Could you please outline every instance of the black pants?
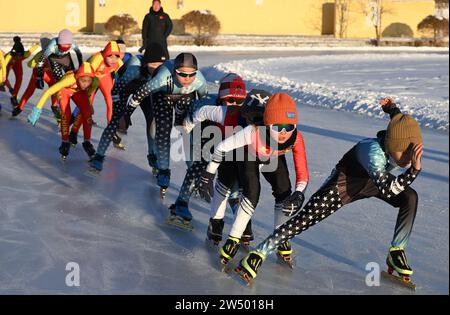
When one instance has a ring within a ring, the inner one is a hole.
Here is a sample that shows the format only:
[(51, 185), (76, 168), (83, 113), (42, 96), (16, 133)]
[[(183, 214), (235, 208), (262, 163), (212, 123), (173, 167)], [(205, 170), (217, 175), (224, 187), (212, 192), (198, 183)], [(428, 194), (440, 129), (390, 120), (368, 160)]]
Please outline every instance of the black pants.
[[(260, 175), (261, 173), (271, 186), (273, 195), (275, 199), (275, 203), (279, 203), (291, 195), (292, 190), (285, 155), (277, 157), (276, 169), (267, 172), (261, 161), (249, 161), (239, 162), (238, 167), (239, 180), (241, 184), (243, 197), (249, 201), (254, 210), (257, 206), (261, 192)], [(261, 165), (262, 167), (260, 172)]]
[(258, 246), (258, 250), (265, 255), (269, 254), (280, 244), (286, 240), (290, 239), (306, 230), (325, 219), (338, 210), (344, 205), (362, 199), (373, 197), (383, 200), (399, 210), (396, 223), (393, 240), (390, 246), (404, 248), (406, 245), (412, 230), (417, 210), (418, 198), (416, 191), (409, 187), (399, 194), (389, 200), (382, 198), (376, 186), (369, 180), (362, 181), (358, 178), (346, 178), (346, 184), (354, 191), (360, 191), (354, 195), (350, 199), (346, 198), (345, 202), (342, 201), (340, 193), (338, 178), (342, 178), (339, 173), (334, 176), (317, 191), (309, 200), (301, 211), (278, 228), (263, 242)]

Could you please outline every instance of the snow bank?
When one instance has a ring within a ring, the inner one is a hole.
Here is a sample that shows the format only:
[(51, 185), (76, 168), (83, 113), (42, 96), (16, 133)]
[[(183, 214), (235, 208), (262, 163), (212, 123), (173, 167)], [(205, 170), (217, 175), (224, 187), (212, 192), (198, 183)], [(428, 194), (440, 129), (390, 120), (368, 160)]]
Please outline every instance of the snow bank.
[(386, 119), (386, 115), (382, 111), (378, 104), (379, 99), (386, 96), (393, 97), (405, 113), (413, 115), (423, 126), (435, 129), (447, 131), (449, 126), (448, 69), (448, 55), (438, 54), (349, 54), (345, 55), (330, 55), (284, 58), (277, 58), (237, 61), (221, 63), (204, 70), (207, 80), (219, 80), (226, 72), (235, 72), (241, 75), (253, 87), (266, 88), (273, 92), (278, 91), (286, 92), (295, 98), (298, 103), (360, 113), (368, 116)]

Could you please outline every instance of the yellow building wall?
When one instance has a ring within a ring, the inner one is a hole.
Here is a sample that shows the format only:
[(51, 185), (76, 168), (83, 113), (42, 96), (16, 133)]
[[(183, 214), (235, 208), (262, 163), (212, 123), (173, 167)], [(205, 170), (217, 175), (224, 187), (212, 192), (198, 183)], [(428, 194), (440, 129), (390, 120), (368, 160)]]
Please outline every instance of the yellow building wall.
[[(435, 6), (434, 1), (420, 1), (390, 0), (392, 1), (383, 0), (383, 7), (386, 9), (386, 13), (382, 17), (382, 31), (392, 23), (400, 23), (407, 24), (413, 32), (415, 36), (418, 36), (417, 27), (418, 23), (426, 17), (427, 15), (434, 14)], [(375, 36), (375, 30), (372, 24), (368, 19), (364, 12), (366, 6), (361, 4), (361, 2), (356, 0), (352, 2), (349, 18), (349, 23), (347, 31), (347, 37), (374, 38)]]
[[(312, 21), (321, 21), (322, 13), (320, 7), (316, 4), (331, 1), (315, 0), (262, 0), (260, 5), (257, 0), (184, 0), (184, 6), (181, 10), (177, 8), (177, 0), (164, 0), (162, 3), (164, 10), (170, 15), (172, 19), (179, 19), (185, 14), (193, 10), (202, 10), (207, 9), (217, 16), (222, 25), (221, 33), (228, 34), (248, 34), (271, 35), (283, 34), (286, 35), (321, 35), (321, 30), (312, 24)], [(152, 1), (132, 0), (107, 0), (106, 7), (100, 7), (96, 3), (95, 12), (95, 19), (96, 23), (105, 23), (110, 16), (119, 13), (128, 13), (135, 17), (137, 21), (141, 24), (151, 5)], [(126, 6), (121, 5), (126, 2)]]
[[(286, 35), (321, 35), (323, 30), (330, 30), (330, 26), (323, 27), (322, 14), (326, 4), (334, 3), (334, 0), (184, 0), (184, 5), (182, 9), (177, 8), (177, 0), (162, 0), (165, 11), (174, 19), (179, 19), (185, 14), (192, 10), (209, 10), (217, 16), (222, 25), (221, 34)], [(0, 32), (57, 32), (63, 28), (67, 28), (73, 31), (90, 31), (103, 32), (103, 25), (111, 15), (123, 13), (131, 14), (138, 22), (140, 26), (151, 5), (151, 0), (41, 0), (37, 1), (31, 0), (14, 1), (10, 0), (0, 0)], [(434, 13), (434, 0), (384, 0), (390, 12), (383, 16), (383, 29), (392, 23), (407, 23), (417, 37), (417, 24), (426, 16)], [(361, 4), (365, 0), (352, 0), (350, 21), (347, 31), (347, 37), (374, 37), (374, 30), (368, 21), (363, 11)], [(329, 4), (326, 13), (329, 17)], [(102, 1), (107, 5), (99, 6)]]
[(87, 26), (87, 5), (88, 1), (84, 0), (72, 0), (68, 1), (62, 0), (40, 0), (36, 1), (32, 0), (0, 0), (0, 32), (50, 32), (54, 33), (64, 28), (67, 28), (75, 32)]

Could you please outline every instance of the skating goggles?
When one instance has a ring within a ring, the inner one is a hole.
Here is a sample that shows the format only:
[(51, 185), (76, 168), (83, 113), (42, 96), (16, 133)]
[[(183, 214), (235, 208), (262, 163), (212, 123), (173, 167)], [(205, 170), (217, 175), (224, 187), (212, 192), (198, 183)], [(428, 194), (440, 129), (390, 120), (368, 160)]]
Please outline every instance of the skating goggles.
[(197, 75), (197, 71), (191, 72), (184, 72), (177, 70), (176, 71), (177, 75), (179, 75), (181, 77), (186, 78), (195, 77)]
[(227, 97), (222, 100), (226, 102), (227, 102), (227, 103), (239, 105), (243, 104), (245, 100), (245, 98), (244, 98)]
[(296, 125), (288, 124), (274, 124), (270, 126), (271, 130), (277, 132), (282, 132), (284, 130), (286, 132), (290, 132), (296, 129)]

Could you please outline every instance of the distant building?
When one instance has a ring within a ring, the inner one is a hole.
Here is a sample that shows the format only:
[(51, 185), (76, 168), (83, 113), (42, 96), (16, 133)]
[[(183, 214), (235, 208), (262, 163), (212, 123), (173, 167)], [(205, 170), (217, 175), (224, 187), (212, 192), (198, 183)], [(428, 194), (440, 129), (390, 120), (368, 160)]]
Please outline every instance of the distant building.
[[(417, 24), (428, 15), (437, 13), (448, 18), (448, 1), (434, 0), (271, 0), (163, 0), (162, 5), (175, 21), (191, 10), (207, 9), (217, 16), (222, 25), (221, 34), (278, 35), (303, 35), (308, 36), (331, 35), (360, 38), (374, 37), (373, 23), (374, 7), (381, 2), (387, 12), (382, 15), (381, 31), (394, 29), (392, 36), (410, 35), (417, 36)], [(14, 1), (0, 0), (1, 8), (8, 8), (7, 14), (3, 14), (0, 20), (0, 32), (56, 32), (63, 28), (68, 28), (76, 32), (85, 32), (104, 33), (103, 25), (111, 15), (129, 13), (140, 23), (151, 5), (151, 1), (135, 0), (40, 0), (38, 6), (32, 5), (28, 6), (23, 4), (24, 1)]]

